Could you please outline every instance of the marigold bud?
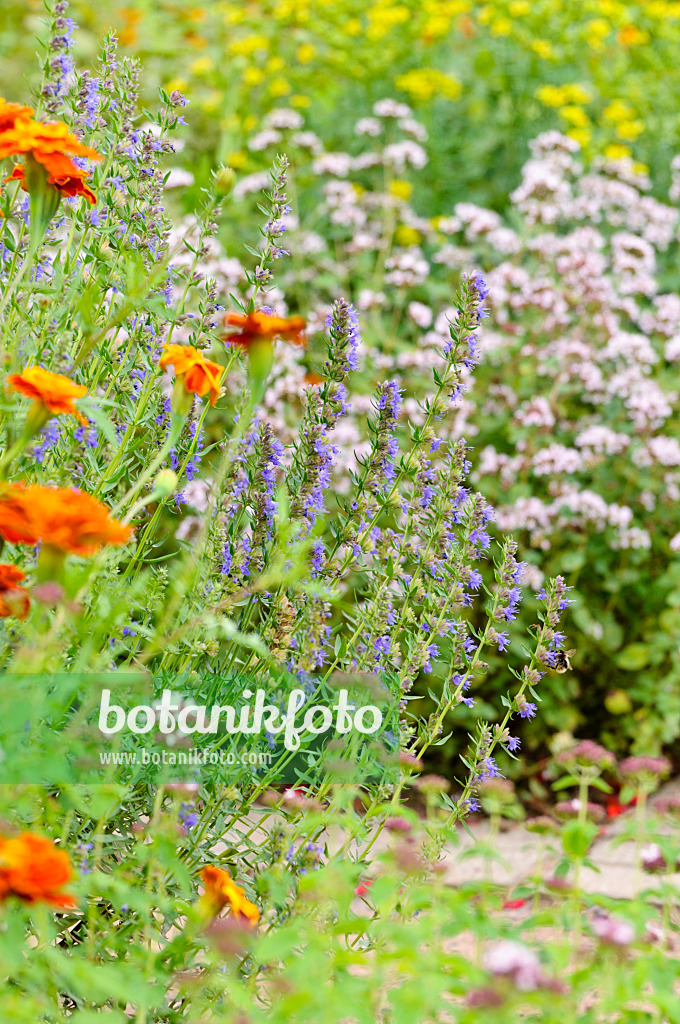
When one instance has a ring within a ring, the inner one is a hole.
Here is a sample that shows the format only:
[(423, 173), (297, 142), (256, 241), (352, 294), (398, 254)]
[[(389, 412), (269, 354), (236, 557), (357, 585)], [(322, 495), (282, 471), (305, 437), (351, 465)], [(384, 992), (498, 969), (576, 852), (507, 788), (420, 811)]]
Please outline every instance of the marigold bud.
[(159, 472), (154, 481), (153, 495), (158, 498), (166, 497), (173, 493), (177, 489), (178, 477), (176, 473), (170, 469), (164, 469)]
[(221, 196), (226, 196), (230, 194), (234, 186), (236, 178), (234, 170), (226, 165), (218, 169), (214, 174), (214, 185), (216, 193)]

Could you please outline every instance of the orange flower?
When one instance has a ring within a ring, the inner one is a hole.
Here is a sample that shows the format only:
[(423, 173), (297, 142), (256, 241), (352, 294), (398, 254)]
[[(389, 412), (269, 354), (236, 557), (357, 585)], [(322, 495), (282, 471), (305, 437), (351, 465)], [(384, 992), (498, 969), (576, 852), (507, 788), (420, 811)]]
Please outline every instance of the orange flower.
[(254, 341), (280, 337), (299, 345), (303, 345), (305, 341), (304, 333), (305, 322), (302, 317), (296, 316), (287, 319), (271, 315), (262, 311), (257, 311), (249, 314), (233, 313), (226, 314), (225, 321), (228, 326), (234, 326), (239, 328), (238, 332), (230, 335), (227, 340), (233, 343), (239, 344), (248, 349)]
[(226, 871), (216, 866), (208, 865), (201, 870), (201, 878), (205, 886), (205, 894), (203, 898), (209, 906), (211, 914), (217, 913), (229, 904), (234, 914), (247, 920), (250, 924), (255, 925), (259, 919), (259, 910), (245, 896), (244, 890), (237, 885)]
[(29, 120), (33, 115), (33, 109), (16, 103), (7, 102), (4, 98), (0, 97), (0, 132), (3, 132), (15, 126), (17, 120)]
[(52, 413), (72, 415), (84, 425), (88, 423), (87, 419), (75, 408), (74, 399), (84, 396), (87, 392), (87, 387), (76, 384), (64, 375), (56, 374), (34, 365), (19, 374), (8, 376), (7, 383), (10, 388), (40, 403)]
[(0, 617), (6, 617), (15, 616), (23, 620), (28, 614), (30, 604), (28, 591), (24, 588), (17, 585), (25, 578), (25, 574), (15, 566), (7, 564), (0, 564)]
[[(62, 196), (69, 197), (83, 196), (91, 204), (96, 204), (96, 197), (89, 187), (85, 184), (85, 180), (88, 176), (86, 172), (79, 169), (73, 165), (73, 171), (68, 175), (63, 175), (58, 178), (52, 175), (48, 176), (47, 183), (56, 187)], [(26, 174), (23, 166), (19, 164), (14, 167), (12, 174), (6, 177), (5, 181), (17, 180), (21, 182), (21, 187), (26, 193), (30, 191), (26, 181)]]
[(210, 392), (210, 403), (214, 407), (220, 392), (220, 382), (225, 368), (206, 359), (200, 351), (189, 345), (169, 344), (166, 348), (158, 364), (163, 368), (172, 365), (178, 378), (183, 378), (184, 389), (188, 392), (203, 396)]
[[(69, 132), (67, 125), (62, 122), (41, 123), (34, 120), (17, 117), (12, 126), (0, 132), (0, 159), (24, 154), (42, 166), (47, 174), (47, 183), (55, 187), (60, 193), (68, 196), (82, 195), (91, 203), (95, 203), (95, 196), (84, 183), (88, 175), (73, 163), (71, 156), (87, 157), (92, 160), (101, 160), (100, 155), (94, 150), (84, 145), (76, 136)], [(27, 174), (26, 167), (19, 165), (8, 179), (21, 180), (24, 188), (29, 191), (26, 180)]]
[(14, 895), (28, 902), (45, 902), (58, 907), (72, 907), (76, 905), (75, 898), (60, 891), (71, 880), (72, 874), (68, 854), (58, 848), (48, 839), (30, 832), (25, 832), (14, 838), (0, 837), (0, 900)]
[(84, 556), (91, 555), (105, 544), (122, 545), (130, 538), (131, 528), (114, 519), (105, 505), (87, 493), (72, 489), (35, 485), (11, 484), (0, 490), (0, 536), (8, 542), (33, 545), (40, 542), (63, 552)]

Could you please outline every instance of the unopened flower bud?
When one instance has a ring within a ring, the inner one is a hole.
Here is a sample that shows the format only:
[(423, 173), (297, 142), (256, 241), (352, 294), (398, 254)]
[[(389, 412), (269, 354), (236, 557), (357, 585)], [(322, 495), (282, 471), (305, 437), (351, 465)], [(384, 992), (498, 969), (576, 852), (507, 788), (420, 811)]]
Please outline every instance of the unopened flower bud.
[(154, 481), (153, 495), (157, 498), (162, 498), (170, 495), (176, 490), (178, 482), (178, 476), (172, 469), (164, 469), (159, 472)]
[(230, 194), (235, 184), (236, 176), (234, 170), (226, 165), (218, 169), (214, 174), (214, 187), (218, 195), (222, 196), (226, 196)]

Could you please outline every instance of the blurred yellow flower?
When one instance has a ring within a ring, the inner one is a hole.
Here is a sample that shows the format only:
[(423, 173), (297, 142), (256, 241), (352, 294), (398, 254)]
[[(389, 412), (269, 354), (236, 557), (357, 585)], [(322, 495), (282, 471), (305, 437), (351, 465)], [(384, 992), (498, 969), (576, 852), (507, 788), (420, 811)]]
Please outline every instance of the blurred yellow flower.
[(206, 55), (195, 60), (190, 64), (189, 69), (192, 74), (197, 75), (203, 75), (208, 73), (213, 69), (215, 65), (214, 61), (211, 57)]
[(554, 53), (552, 43), (548, 40), (536, 39), (531, 41), (530, 48), (539, 56), (545, 59), (549, 59)]
[(273, 55), (267, 62), (266, 66), (266, 70), (272, 72), (277, 72), (281, 70), (285, 67), (285, 62), (281, 56), (277, 55)]
[(509, 18), (501, 17), (492, 21), (490, 28), (491, 34), (495, 36), (505, 36), (509, 35), (512, 29), (512, 22)]
[(420, 240), (420, 233), (415, 229), (407, 225), (400, 224), (395, 231), (395, 238), (398, 244), (405, 247), (417, 245)]
[(443, 96), (449, 99), (458, 99), (462, 92), (461, 83), (456, 79), (432, 68), (424, 68), (410, 71), (396, 77), (394, 83), (397, 89), (408, 93), (414, 100), (426, 102), (437, 96)]
[(291, 92), (291, 85), (284, 79), (280, 77), (273, 79), (269, 86), (269, 93), (272, 97), (276, 98), (284, 96)]
[(258, 125), (258, 121), (255, 115), (250, 114), (245, 117), (243, 121), (243, 129), (247, 132), (251, 131)]
[(628, 141), (634, 141), (644, 130), (644, 122), (640, 120), (621, 121), (616, 128), (616, 133), (618, 137)]
[(290, 99), (291, 105), (297, 108), (306, 108), (310, 106), (311, 101), (309, 97), (304, 95), (298, 94), (294, 94)]
[(211, 113), (219, 109), (223, 102), (224, 94), (218, 90), (213, 90), (206, 96), (201, 99), (200, 104), (202, 110)]
[(317, 52), (315, 47), (310, 43), (304, 43), (299, 46), (296, 53), (296, 57), (299, 62), (303, 64), (310, 63), (315, 57)]
[(601, 52), (604, 48), (604, 41), (610, 32), (611, 26), (603, 19), (593, 19), (587, 23), (586, 28), (587, 33), (586, 37), (589, 47), (596, 52)]
[(586, 23), (585, 27), (588, 35), (594, 38), (599, 38), (604, 39), (609, 35), (611, 28), (609, 22), (602, 18), (592, 19)]
[(559, 107), (574, 104), (584, 104), (589, 103), (592, 99), (592, 94), (584, 87), (578, 84), (566, 84), (562, 86), (554, 86), (548, 85), (539, 87), (535, 94), (537, 99), (539, 99), (544, 105), (552, 107)]
[(613, 99), (603, 111), (603, 117), (607, 120), (614, 122), (629, 120), (634, 116), (634, 110), (626, 103), (619, 99)]
[(422, 33), (421, 37), (426, 44), (429, 44), (435, 40), (446, 36), (450, 30), (451, 24), (450, 18), (442, 16), (429, 17), (423, 27)]
[(267, 50), (269, 46), (269, 41), (266, 36), (260, 35), (252, 35), (239, 39), (235, 39), (230, 42), (228, 48), (228, 52), (232, 55), (237, 56), (252, 57), (258, 50)]
[(559, 114), (569, 123), (577, 127), (584, 127), (589, 124), (589, 118), (587, 114), (581, 107), (574, 105), (568, 105), (559, 108)]
[(246, 15), (246, 10), (240, 7), (235, 7), (227, 5), (223, 5), (223, 18), (225, 24), (230, 25), (242, 23), (245, 19)]
[(237, 169), (241, 169), (247, 165), (248, 159), (247, 154), (243, 151), (237, 151), (227, 154), (226, 161), (227, 166)]
[(592, 137), (592, 132), (589, 128), (581, 127), (575, 127), (568, 130), (566, 134), (575, 140), (584, 148), (588, 145)]
[(510, 15), (516, 17), (529, 14), (531, 10), (531, 6), (528, 0), (511, 0), (508, 9)]
[(391, 181), (388, 187), (388, 190), (390, 194), (398, 198), (408, 201), (412, 195), (413, 187), (411, 183), (407, 181), (395, 179), (396, 180)]
[(366, 31), (367, 39), (381, 39), (394, 28), (409, 21), (411, 14), (408, 7), (400, 5), (390, 6), (380, 3), (367, 11), (368, 25)]
[(355, 17), (350, 19), (344, 24), (343, 29), (345, 34), (351, 37), (356, 37), (362, 33), (363, 29), (360, 19)]
[(621, 46), (627, 46), (642, 45), (649, 42), (650, 37), (648, 32), (639, 30), (634, 24), (628, 24), (621, 28), (617, 34), (617, 40)]
[(604, 155), (611, 160), (619, 160), (631, 156), (631, 151), (629, 147), (618, 143), (611, 143), (606, 146), (604, 150)]
[(164, 89), (169, 93), (176, 91), (183, 93), (187, 91), (189, 87), (189, 83), (187, 79), (180, 77), (176, 77), (164, 84)]
[(250, 65), (244, 70), (242, 78), (245, 85), (250, 86), (255, 86), (261, 83), (265, 77), (265, 73), (259, 68), (253, 65)]

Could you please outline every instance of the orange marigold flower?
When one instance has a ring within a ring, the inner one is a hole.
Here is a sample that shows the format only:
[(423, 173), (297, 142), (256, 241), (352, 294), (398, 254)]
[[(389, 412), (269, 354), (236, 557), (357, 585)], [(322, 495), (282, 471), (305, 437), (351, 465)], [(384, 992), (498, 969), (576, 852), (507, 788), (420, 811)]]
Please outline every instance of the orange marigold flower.
[(34, 113), (33, 109), (22, 105), (6, 101), (3, 97), (0, 97), (0, 133), (14, 127), (17, 120), (27, 120), (31, 118)]
[(239, 327), (238, 332), (230, 335), (227, 340), (247, 348), (255, 341), (280, 337), (302, 346), (305, 342), (304, 332), (306, 324), (303, 318), (298, 316), (287, 318), (277, 317), (261, 311), (257, 311), (247, 314), (233, 312), (226, 314), (225, 323), (229, 326)]
[(64, 552), (84, 556), (91, 555), (105, 544), (120, 545), (126, 543), (132, 532), (130, 527), (121, 523), (112, 517), (107, 507), (89, 494), (73, 489), (35, 485), (11, 484), (0, 490), (0, 535), (4, 540), (14, 543), (34, 545), (40, 542)]
[[(85, 180), (88, 176), (86, 172), (79, 169), (73, 164), (73, 171), (68, 175), (63, 175), (57, 178), (53, 175), (48, 176), (47, 183), (54, 186), (64, 197), (72, 197), (83, 196), (91, 205), (96, 203), (96, 196), (89, 187), (85, 184)], [(12, 174), (6, 177), (5, 181), (17, 180), (21, 182), (21, 187), (24, 191), (29, 192), (29, 188), (26, 182), (26, 174), (23, 166), (19, 164), (14, 167)]]
[(64, 375), (56, 374), (35, 365), (22, 372), (8, 377), (7, 384), (11, 389), (39, 402), (52, 413), (73, 415), (82, 425), (87, 425), (88, 421), (75, 407), (74, 400), (87, 394), (87, 387), (76, 384)]
[(18, 567), (8, 564), (0, 564), (0, 617), (6, 617), (15, 616), (21, 619), (26, 619), (30, 606), (28, 591), (24, 588), (17, 585), (25, 579), (25, 574)]
[[(0, 132), (0, 158), (25, 155), (40, 164), (47, 174), (47, 182), (64, 195), (82, 195), (91, 203), (95, 203), (95, 196), (84, 182), (88, 175), (73, 163), (71, 156), (87, 157), (92, 160), (100, 160), (101, 156), (93, 149), (86, 146), (74, 135), (63, 122), (42, 123), (31, 119), (17, 118), (12, 127)], [(22, 180), (22, 187), (26, 188), (26, 168), (20, 165), (7, 180)]]
[(77, 905), (74, 897), (60, 891), (73, 878), (68, 853), (55, 847), (49, 839), (30, 832), (25, 832), (14, 838), (0, 837), (0, 900), (14, 895), (28, 902), (46, 902), (54, 906), (67, 908)]
[(256, 906), (247, 899), (243, 889), (237, 885), (226, 871), (213, 865), (208, 865), (201, 870), (201, 878), (205, 886), (205, 894), (203, 898), (209, 905), (212, 913), (217, 913), (229, 904), (233, 913), (247, 920), (250, 924), (255, 925), (259, 919), (259, 912)]
[(220, 394), (220, 382), (225, 368), (205, 358), (201, 352), (192, 346), (176, 344), (167, 345), (158, 364), (163, 368), (173, 365), (176, 376), (183, 378), (184, 387), (187, 392), (203, 396), (210, 392), (210, 404), (214, 406)]

